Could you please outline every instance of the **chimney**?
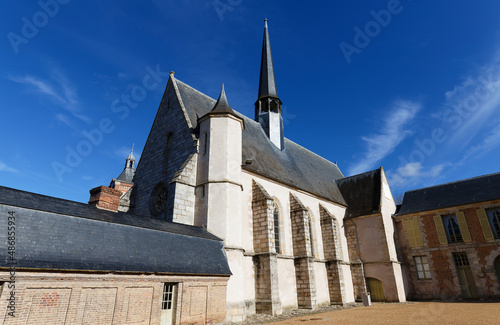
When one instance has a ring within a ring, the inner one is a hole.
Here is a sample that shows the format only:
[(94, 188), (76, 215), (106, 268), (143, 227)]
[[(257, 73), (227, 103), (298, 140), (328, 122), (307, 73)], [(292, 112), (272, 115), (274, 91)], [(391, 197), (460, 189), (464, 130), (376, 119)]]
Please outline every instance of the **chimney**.
[(97, 207), (97, 208), (114, 212), (118, 212), (119, 203), (122, 195), (121, 191), (104, 186), (100, 186), (90, 190), (90, 198), (88, 203)]

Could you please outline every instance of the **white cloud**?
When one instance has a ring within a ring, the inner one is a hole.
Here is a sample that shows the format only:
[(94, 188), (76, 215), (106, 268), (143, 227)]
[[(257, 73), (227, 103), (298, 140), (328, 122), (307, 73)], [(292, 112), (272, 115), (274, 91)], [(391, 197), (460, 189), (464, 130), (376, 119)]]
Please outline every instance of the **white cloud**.
[(389, 184), (393, 187), (406, 187), (413, 184), (418, 184), (423, 182), (427, 180), (434, 179), (438, 178), (442, 173), (445, 168), (452, 165), (449, 163), (439, 164), (430, 168), (426, 170), (423, 165), (419, 162), (410, 162), (398, 168), (395, 172), (387, 171)]
[(500, 129), (499, 124), (495, 121), (496, 127), (492, 131), (485, 136), (479, 144), (472, 146), (468, 148), (460, 162), (463, 163), (467, 160), (471, 158), (478, 158), (485, 154), (491, 150), (500, 146)]
[(485, 67), (474, 77), (470, 76), (460, 85), (445, 94), (446, 100), (443, 111), (452, 110), (453, 114), (448, 113), (446, 122), (454, 124), (456, 131), (450, 140), (450, 144), (455, 148), (460, 146), (460, 150), (467, 148), (470, 144), (481, 131), (489, 119), (494, 118), (494, 114), (497, 114), (500, 107), (500, 64), (497, 62)]
[(45, 80), (35, 76), (29, 75), (22, 77), (11, 77), (10, 80), (20, 84), (27, 85), (29, 90), (34, 91), (43, 95), (59, 106), (65, 109), (73, 114), (73, 116), (85, 122), (89, 122), (90, 118), (80, 113), (80, 105), (76, 91), (69, 81), (65, 74), (59, 70), (55, 69), (51, 72), (51, 81)]
[(397, 101), (393, 106), (390, 113), (385, 119), (380, 127), (380, 133), (362, 137), (367, 144), (367, 149), (362, 160), (350, 167), (349, 172), (350, 175), (361, 173), (371, 169), (374, 165), (393, 152), (396, 147), (412, 132), (405, 127), (409, 122), (413, 120), (420, 107), (418, 103), (407, 101)]
[(18, 171), (18, 170), (8, 166), (4, 163), (0, 161), (0, 171), (15, 173), (19, 172)]

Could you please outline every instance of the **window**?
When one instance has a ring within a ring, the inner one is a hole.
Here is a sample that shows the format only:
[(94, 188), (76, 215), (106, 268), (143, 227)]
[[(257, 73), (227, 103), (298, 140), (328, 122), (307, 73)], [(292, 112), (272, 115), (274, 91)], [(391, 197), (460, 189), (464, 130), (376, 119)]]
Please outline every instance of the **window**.
[(311, 251), (311, 255), (314, 256), (315, 254), (314, 252), (313, 237), (312, 229), (313, 227), (311, 214), (309, 211), (308, 216), (308, 221), (309, 235)]
[(416, 256), (415, 255), (414, 260), (416, 266), (417, 274), (418, 279), (431, 279), (428, 261), (426, 256)]
[(204, 140), (204, 144), (203, 145), (204, 149), (203, 150), (203, 154), (205, 155), (207, 154), (208, 146), (208, 139), (207, 132), (204, 132), (204, 137), (203, 135)]
[(167, 189), (166, 185), (162, 182), (160, 182), (154, 188), (150, 197), (150, 211), (151, 215), (156, 216), (154, 217), (158, 216), (164, 212), (167, 198)]
[(495, 208), (493, 209), (487, 209), (486, 211), (491, 228), (492, 232), (493, 232), (494, 238), (500, 238), (500, 208)]
[(279, 211), (277, 206), (275, 202), (274, 207), (273, 215), (274, 223), (274, 231), (275, 249), (277, 254), (279, 254), (281, 253), (280, 246), (280, 235), (279, 230), (280, 232), (279, 221)]
[(174, 284), (165, 284), (164, 287), (162, 301), (162, 310), (171, 310), (173, 307)]
[(169, 283), (165, 283), (164, 285), (161, 303), (161, 314), (160, 325), (171, 325), (175, 323), (175, 314), (176, 302), (175, 304), (176, 299), (175, 294), (176, 296), (176, 284)]
[(446, 215), (442, 217), (442, 220), (446, 234), (448, 242), (450, 243), (463, 242), (463, 239), (461, 233), (459, 224), (457, 218), (455, 214), (450, 214), (452, 215)]
[(469, 263), (468, 258), (466, 253), (453, 253), (454, 260), (457, 267), (468, 266), (469, 266)]

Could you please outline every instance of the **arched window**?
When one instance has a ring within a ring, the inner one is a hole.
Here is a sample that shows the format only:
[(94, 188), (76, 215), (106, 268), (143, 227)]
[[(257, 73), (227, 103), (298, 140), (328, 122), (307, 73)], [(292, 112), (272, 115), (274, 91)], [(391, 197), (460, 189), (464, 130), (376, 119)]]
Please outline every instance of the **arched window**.
[(274, 228), (274, 233), (275, 249), (277, 254), (281, 254), (280, 245), (280, 233), (279, 214), (279, 210), (277, 205), (275, 201), (274, 206), (273, 212)]
[(311, 212), (310, 211), (307, 213), (308, 221), (309, 235), (311, 251), (311, 255), (314, 256), (315, 252), (314, 251), (313, 236), (313, 232), (312, 228), (313, 228)]
[(167, 160), (168, 160), (173, 142), (173, 135), (172, 133), (168, 133), (166, 141), (166, 146), (165, 155)]
[(162, 182), (161, 182), (156, 185), (151, 194), (150, 198), (150, 202), (149, 206), (151, 215), (155, 217), (159, 216), (160, 214), (164, 213), (168, 192), (167, 194), (167, 189), (166, 185)]

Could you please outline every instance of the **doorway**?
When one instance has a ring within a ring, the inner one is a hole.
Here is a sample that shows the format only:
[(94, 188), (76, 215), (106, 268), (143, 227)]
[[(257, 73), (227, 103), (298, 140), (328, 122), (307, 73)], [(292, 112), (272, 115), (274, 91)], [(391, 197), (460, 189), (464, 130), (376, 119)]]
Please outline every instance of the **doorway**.
[(370, 293), (371, 299), (373, 301), (385, 301), (385, 297), (383, 287), (382, 281), (379, 280), (375, 278), (366, 278), (366, 281), (367, 289)]
[(174, 324), (175, 308), (177, 285), (169, 283), (165, 283), (164, 285), (162, 298), (161, 315), (161, 325), (170, 325)]
[(498, 284), (499, 289), (500, 287), (500, 254), (495, 260), (494, 265), (496, 272)]
[(453, 255), (457, 271), (457, 274), (463, 296), (463, 298), (470, 299), (475, 299), (479, 298), (476, 286), (473, 277), (468, 258), (466, 253), (453, 253)]

